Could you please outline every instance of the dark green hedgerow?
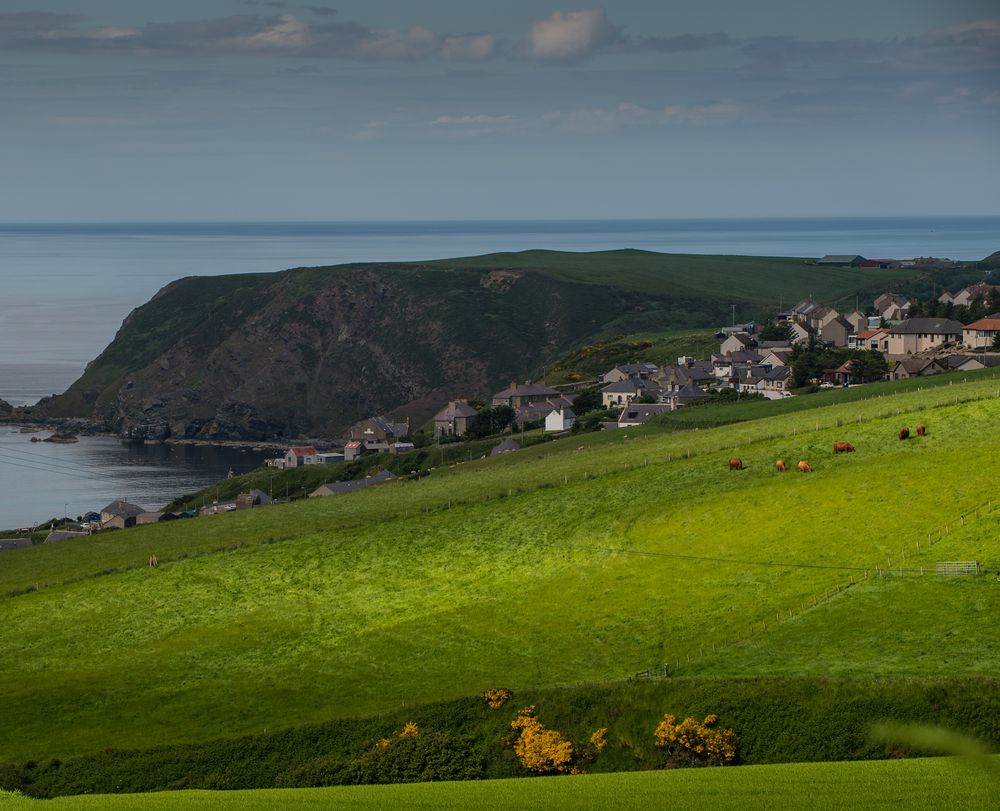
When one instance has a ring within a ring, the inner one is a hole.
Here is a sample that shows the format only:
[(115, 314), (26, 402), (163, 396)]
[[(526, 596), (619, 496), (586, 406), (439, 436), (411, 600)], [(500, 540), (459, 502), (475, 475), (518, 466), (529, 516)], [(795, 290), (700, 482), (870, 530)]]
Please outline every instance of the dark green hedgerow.
[[(533, 703), (546, 726), (564, 732), (579, 752), (596, 728), (608, 727), (608, 747), (585, 767), (593, 773), (663, 768), (664, 755), (654, 744), (653, 731), (664, 712), (700, 717), (717, 712), (721, 725), (734, 729), (739, 737), (738, 762), (746, 764), (869, 759), (906, 756), (912, 753), (869, 739), (870, 724), (886, 719), (944, 726), (979, 738), (996, 750), (1000, 744), (1000, 681), (985, 677), (923, 678), (892, 677), (863, 679), (798, 677), (708, 678), (689, 677), (648, 682), (589, 685), (517, 692), (503, 710), (491, 711), (480, 697), (436, 704), (365, 719), (342, 720), (235, 739), (134, 751), (111, 750), (67, 760), (0, 767), (0, 788), (16, 789), (39, 798), (82, 793), (143, 792), (186, 788), (228, 789), (496, 778), (525, 774), (502, 739), (510, 737), (510, 722), (520, 707)], [(412, 720), (421, 730), (416, 738), (399, 738), (399, 729)], [(393, 742), (383, 749), (376, 745), (384, 737)]]

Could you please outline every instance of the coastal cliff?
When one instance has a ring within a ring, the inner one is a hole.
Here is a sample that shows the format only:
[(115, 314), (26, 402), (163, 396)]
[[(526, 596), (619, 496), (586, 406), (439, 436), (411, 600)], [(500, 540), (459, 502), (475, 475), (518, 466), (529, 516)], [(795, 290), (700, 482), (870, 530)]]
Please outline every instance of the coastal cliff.
[(184, 278), (169, 285), (127, 317), (113, 341), (66, 392), (32, 408), (32, 419), (83, 418), (130, 441), (180, 439), (261, 441), (305, 436), (336, 437), (353, 422), (376, 413), (408, 418), (419, 426), (448, 400), (458, 397), (483, 398), (512, 381), (537, 377), (570, 352), (610, 336), (665, 329), (716, 326), (728, 322), (735, 302), (743, 319), (762, 314), (783, 296), (861, 294), (908, 275), (900, 271), (817, 267), (802, 260), (749, 257), (696, 257), (625, 250), (583, 254), (537, 251), (408, 264), (363, 264), (293, 269), (277, 273)]

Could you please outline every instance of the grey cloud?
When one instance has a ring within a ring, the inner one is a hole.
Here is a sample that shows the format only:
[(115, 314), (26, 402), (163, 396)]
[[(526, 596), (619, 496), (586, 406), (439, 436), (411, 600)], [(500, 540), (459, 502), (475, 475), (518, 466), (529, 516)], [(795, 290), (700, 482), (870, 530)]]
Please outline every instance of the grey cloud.
[(352, 21), (309, 23), (290, 15), (270, 16), (243, 14), (212, 19), (147, 24), (140, 29), (108, 27), (88, 30), (81, 25), (82, 19), (67, 15), (0, 15), (0, 46), (23, 49), (75, 52), (94, 50), (163, 55), (179, 54), (218, 55), (235, 53), (377, 60), (417, 60), (437, 57), (452, 60), (479, 61), (492, 58), (497, 42), (492, 34), (439, 34), (419, 25), (403, 30), (372, 29)]
[(640, 37), (630, 38), (629, 42), (638, 49), (649, 50), (670, 53), (704, 50), (728, 46), (735, 43), (726, 33), (719, 32), (705, 34), (688, 34), (665, 37)]
[(282, 0), (241, 0), (241, 3), (246, 6), (253, 7), (265, 7), (282, 9), (288, 7), (289, 3)]
[(304, 8), (316, 16), (327, 17), (335, 16), (339, 13), (338, 9), (332, 7), (311, 5), (304, 6)]

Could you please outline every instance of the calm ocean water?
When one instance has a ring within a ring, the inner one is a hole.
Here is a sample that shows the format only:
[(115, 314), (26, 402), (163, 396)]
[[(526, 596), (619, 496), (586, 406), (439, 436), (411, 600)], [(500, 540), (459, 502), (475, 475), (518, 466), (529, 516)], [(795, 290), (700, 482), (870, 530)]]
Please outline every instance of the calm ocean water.
[[(817, 257), (830, 252), (901, 258), (925, 254), (974, 261), (1000, 249), (1000, 217), (940, 218), (553, 221), (357, 223), (45, 224), (0, 225), (0, 398), (22, 405), (65, 389), (111, 340), (122, 320), (168, 282), (184, 276), (276, 271), (292, 267), (364, 261), (402, 261), (453, 257), (536, 248), (589, 251), (629, 247), (675, 253)], [(234, 460), (211, 461), (205, 454), (184, 449), (128, 449), (110, 440), (87, 440), (75, 445), (27, 445), (29, 452), (47, 456), (34, 462), (40, 479), (8, 459), (0, 458), (0, 527), (38, 520), (62, 511), (64, 496), (74, 492), (69, 510), (74, 514), (125, 495), (151, 507), (224, 474)], [(26, 436), (6, 434), (0, 447), (27, 442)], [(59, 462), (73, 468), (54, 473)]]

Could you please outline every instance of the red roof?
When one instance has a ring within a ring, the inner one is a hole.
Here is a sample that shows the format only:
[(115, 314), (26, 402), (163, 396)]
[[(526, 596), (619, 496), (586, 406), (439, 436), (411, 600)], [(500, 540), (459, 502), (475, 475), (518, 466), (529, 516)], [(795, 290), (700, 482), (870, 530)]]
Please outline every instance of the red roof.
[(290, 449), (295, 456), (300, 457), (316, 455), (317, 453), (316, 449), (311, 446), (297, 446)]
[(994, 318), (984, 318), (964, 327), (965, 330), (1000, 330), (1000, 319)]
[(871, 338), (880, 333), (886, 332), (885, 328), (877, 328), (863, 331), (859, 333), (855, 336), (857, 340), (866, 340)]
[(355, 449), (363, 446), (361, 441), (354, 440), (346, 443), (345, 448)]

